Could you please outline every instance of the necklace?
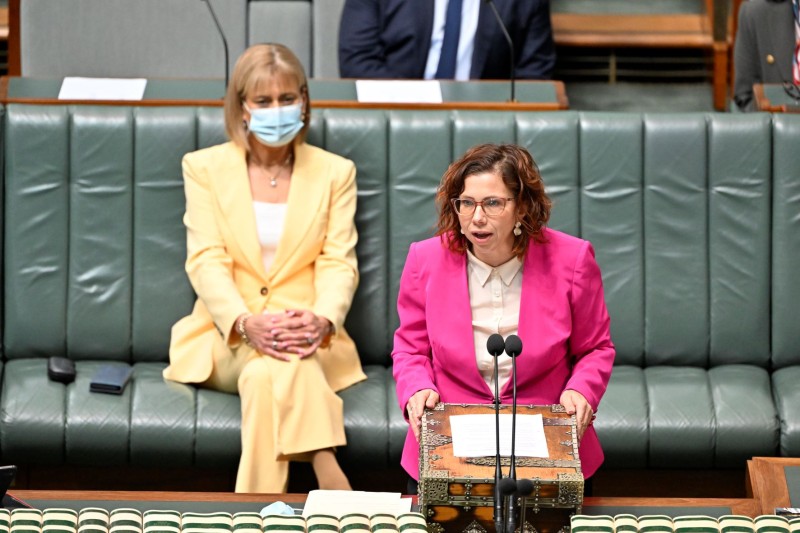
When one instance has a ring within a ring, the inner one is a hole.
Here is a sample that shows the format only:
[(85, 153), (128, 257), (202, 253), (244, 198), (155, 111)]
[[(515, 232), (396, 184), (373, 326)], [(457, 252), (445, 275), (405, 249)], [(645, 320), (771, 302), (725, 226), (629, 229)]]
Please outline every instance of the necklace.
[(267, 174), (269, 181), (270, 186), (274, 188), (277, 187), (277, 180), (281, 173), (286, 167), (291, 165), (293, 157), (293, 155), (290, 151), (285, 160), (281, 164), (278, 170), (275, 174), (270, 174), (264, 169), (265, 174)]

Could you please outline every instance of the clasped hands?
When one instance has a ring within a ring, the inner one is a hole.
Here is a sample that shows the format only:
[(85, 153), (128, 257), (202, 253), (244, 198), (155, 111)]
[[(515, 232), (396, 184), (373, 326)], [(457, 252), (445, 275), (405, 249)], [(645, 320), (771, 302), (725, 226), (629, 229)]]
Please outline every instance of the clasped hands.
[[(594, 421), (595, 415), (589, 403), (583, 395), (577, 391), (568, 388), (560, 395), (560, 404), (564, 406), (568, 415), (576, 414), (577, 435), (579, 443), (588, 427)], [(424, 389), (417, 392), (409, 398), (406, 408), (409, 424), (415, 437), (419, 442), (419, 435), (421, 424), (421, 419), (425, 408), (433, 409), (441, 398), (436, 391), (429, 389)]]
[(291, 353), (302, 359), (311, 355), (316, 351), (331, 332), (332, 326), (330, 321), (307, 310), (287, 310), (281, 313), (269, 313), (257, 314), (247, 317), (245, 328), (248, 338), (252, 346), (261, 353), (282, 361), (289, 361)]

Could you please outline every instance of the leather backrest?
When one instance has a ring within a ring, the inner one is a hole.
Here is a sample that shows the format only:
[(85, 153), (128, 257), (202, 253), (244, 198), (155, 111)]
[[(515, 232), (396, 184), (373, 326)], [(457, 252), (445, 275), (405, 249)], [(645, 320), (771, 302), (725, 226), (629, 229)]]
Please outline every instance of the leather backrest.
[(798, 325), (798, 303), (800, 299), (800, 276), (797, 269), (800, 264), (800, 170), (800, 115), (774, 115), (772, 127), (772, 163), (773, 205), (771, 249), (772, 253), (771, 289), (772, 305), (771, 313), (772, 363), (775, 369), (800, 364), (800, 329)]
[[(643, 187), (644, 163), (642, 116), (637, 114), (599, 113), (581, 116), (573, 158), (576, 162), (576, 188), (579, 192), (573, 223), (576, 233), (591, 241), (603, 273), (607, 303), (612, 321), (612, 337), (617, 349), (616, 364), (644, 366), (645, 342), (645, 275)], [(554, 214), (562, 208), (556, 203)]]
[(4, 309), (13, 310), (5, 315), (4, 340), (7, 358), (66, 355), (73, 359), (130, 360), (166, 360), (171, 324), (189, 311), (194, 297), (182, 268), (185, 257), (185, 231), (181, 220), (184, 202), (179, 155), (195, 148), (195, 109), (185, 108), (139, 108), (102, 106), (11, 106), (7, 109), (6, 134), (6, 223), (4, 263)]
[[(76, 359), (107, 359), (141, 361), (166, 361), (171, 324), (190, 311), (194, 296), (183, 269), (185, 257), (184, 199), (180, 165), (182, 154), (225, 141), (221, 108), (163, 108), (100, 106), (42, 106), (10, 105), (6, 125), (9, 132), (6, 177), (9, 222), (5, 242), (5, 308), (15, 310), (4, 324), (8, 358), (61, 355)], [(309, 141), (358, 161), (358, 246), (361, 280), (347, 323), (366, 364), (387, 364), (391, 337), (386, 326), (388, 307), (386, 156), (386, 118), (382, 113), (316, 112)]]
[[(433, 200), (441, 176), (449, 162), (479, 142), (518, 142), (529, 149), (538, 163), (555, 205), (550, 226), (591, 240), (602, 268), (618, 363), (637, 366), (684, 365), (705, 368), (734, 362), (779, 367), (799, 363), (800, 337), (794, 324), (800, 287), (796, 274), (800, 212), (796, 200), (800, 116), (690, 114), (532, 113), (315, 109), (308, 141), (354, 160), (357, 166), (360, 283), (347, 323), (365, 363), (388, 365), (396, 318), (397, 286), (410, 242), (433, 235), (436, 212)], [(170, 325), (189, 310), (194, 297), (183, 272), (185, 245), (180, 157), (186, 152), (225, 141), (221, 108), (165, 108), (9, 105), (5, 116), (4, 289), (4, 350), (7, 358), (65, 354), (74, 359), (166, 360)]]
[[(710, 367), (722, 364), (745, 363), (766, 367), (770, 364), (770, 321), (771, 221), (773, 205), (771, 161), (772, 144), (770, 116), (766, 114), (744, 115), (712, 115), (708, 123), (709, 141), (708, 169), (709, 175), (708, 225), (709, 239)], [(786, 200), (775, 198), (778, 204)]]

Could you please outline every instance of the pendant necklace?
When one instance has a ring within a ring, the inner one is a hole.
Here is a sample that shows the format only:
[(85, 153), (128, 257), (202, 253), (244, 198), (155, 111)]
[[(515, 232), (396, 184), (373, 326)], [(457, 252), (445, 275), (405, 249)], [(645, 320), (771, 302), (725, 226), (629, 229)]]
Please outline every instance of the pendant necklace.
[(282, 171), (286, 166), (291, 164), (293, 155), (291, 151), (287, 157), (281, 165), (277, 172), (273, 176), (268, 173), (270, 186), (274, 188), (277, 187), (277, 179)]

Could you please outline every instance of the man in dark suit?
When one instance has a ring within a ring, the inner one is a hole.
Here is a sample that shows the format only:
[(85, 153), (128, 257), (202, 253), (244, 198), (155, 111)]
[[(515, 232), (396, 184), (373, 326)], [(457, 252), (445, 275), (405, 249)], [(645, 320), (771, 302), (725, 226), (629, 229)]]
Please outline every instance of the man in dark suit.
[[(439, 57), (444, 20), (442, 14), (449, 0), (346, 0), (342, 14), (339, 36), (339, 61), (340, 75), (345, 78), (398, 78), (419, 79), (436, 77), (428, 53)], [(548, 0), (493, 0), (515, 45), (515, 77), (523, 79), (547, 79), (551, 77), (555, 61)], [(510, 77), (511, 67), (510, 49), (490, 6), (483, 0), (463, 0), (465, 22), (462, 26), (461, 40), (472, 47), (471, 59), (461, 54), (461, 62), (469, 61), (461, 76), (457, 73), (455, 79), (506, 79)], [(465, 44), (461, 43), (459, 53), (463, 51)], [(438, 18), (434, 15), (438, 8), (440, 14)], [(466, 20), (471, 17), (471, 26)]]
[(740, 110), (751, 111), (755, 110), (753, 83), (783, 83), (792, 81), (792, 55), (796, 42), (795, 37), (794, 18), (791, 0), (749, 0), (741, 3), (734, 53), (734, 99)]

